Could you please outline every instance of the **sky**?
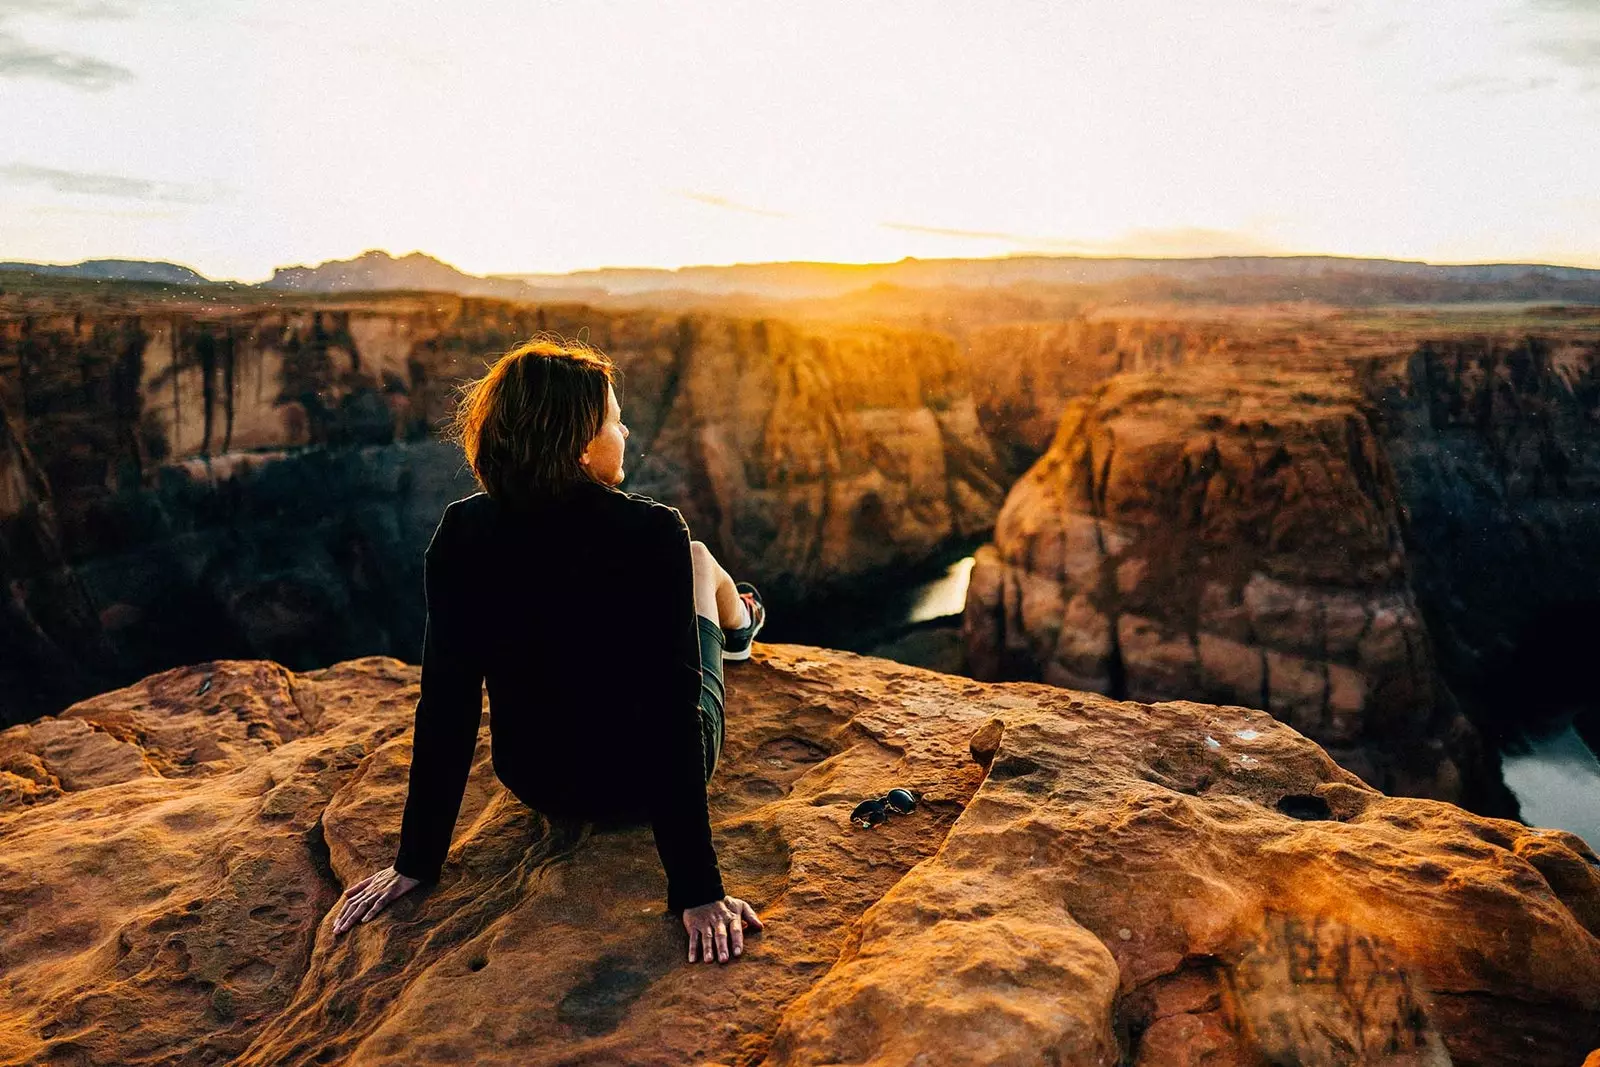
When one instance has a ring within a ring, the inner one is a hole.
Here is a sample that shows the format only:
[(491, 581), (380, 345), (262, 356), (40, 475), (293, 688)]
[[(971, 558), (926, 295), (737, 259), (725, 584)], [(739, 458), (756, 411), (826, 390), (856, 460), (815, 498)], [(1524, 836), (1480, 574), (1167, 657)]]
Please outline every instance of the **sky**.
[(1032, 253), (1159, 256), (1308, 253), (1467, 262), (1527, 261), (1600, 267), (1600, 0), (1315, 0), (872, 0), (739, 3), (343, 0), (0, 0), (0, 260), (162, 259), (216, 278), (263, 281), (275, 267), (418, 249), (474, 274), (786, 260), (865, 262)]

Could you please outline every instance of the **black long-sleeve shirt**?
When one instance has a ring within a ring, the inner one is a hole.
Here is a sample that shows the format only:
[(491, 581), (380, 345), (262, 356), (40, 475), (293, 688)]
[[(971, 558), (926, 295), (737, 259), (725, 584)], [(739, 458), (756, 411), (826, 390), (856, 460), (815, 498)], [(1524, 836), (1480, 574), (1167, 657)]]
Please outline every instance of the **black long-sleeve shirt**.
[(711, 838), (698, 705), (701, 671), (688, 530), (679, 511), (643, 496), (585, 482), (556, 498), (512, 508), (481, 492), (448, 505), (425, 553), (426, 624), (410, 778), (395, 869), (425, 882), (438, 879), (458, 814), (477, 736), (485, 681), (489, 692), (491, 749), (496, 776), (523, 801), (547, 814), (650, 822), (668, 881), (667, 907), (674, 912), (723, 898), (724, 891)]

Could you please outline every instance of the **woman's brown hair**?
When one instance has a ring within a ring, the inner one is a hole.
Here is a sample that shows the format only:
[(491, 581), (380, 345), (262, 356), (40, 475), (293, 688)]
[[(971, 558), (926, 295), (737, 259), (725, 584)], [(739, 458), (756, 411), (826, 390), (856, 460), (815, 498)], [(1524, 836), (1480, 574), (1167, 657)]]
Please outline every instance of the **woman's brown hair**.
[(498, 357), (483, 377), (463, 386), (448, 437), (460, 443), (480, 485), (493, 498), (512, 505), (559, 493), (577, 483), (592, 480), (578, 460), (604, 424), (609, 390), (618, 374), (610, 358), (582, 342), (540, 334)]

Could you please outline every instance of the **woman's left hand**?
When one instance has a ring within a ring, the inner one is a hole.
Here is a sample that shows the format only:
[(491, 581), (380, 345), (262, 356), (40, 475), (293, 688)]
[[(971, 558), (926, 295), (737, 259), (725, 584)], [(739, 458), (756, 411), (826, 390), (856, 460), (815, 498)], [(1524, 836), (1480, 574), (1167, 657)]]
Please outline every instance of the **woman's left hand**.
[(746, 924), (755, 932), (765, 928), (751, 905), (736, 897), (726, 894), (722, 900), (713, 901), (697, 907), (684, 909), (681, 920), (689, 934), (689, 962), (695, 962), (697, 941), (703, 963), (712, 963), (714, 956), (718, 962), (725, 963), (730, 960), (730, 948), (733, 958), (742, 955), (744, 940), (743, 931)]
[(344, 905), (334, 925), (334, 935), (340, 934), (358, 922), (365, 922), (395, 899), (419, 885), (420, 881), (400, 874), (390, 865), (350, 886), (343, 895)]

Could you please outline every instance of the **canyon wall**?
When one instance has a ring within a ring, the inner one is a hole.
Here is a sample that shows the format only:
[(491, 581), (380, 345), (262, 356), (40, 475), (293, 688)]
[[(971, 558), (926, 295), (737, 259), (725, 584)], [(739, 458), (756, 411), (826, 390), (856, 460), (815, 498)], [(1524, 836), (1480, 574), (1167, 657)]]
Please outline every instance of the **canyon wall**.
[(1425, 627), (1408, 581), (1398, 494), (1364, 402), (1350, 377), (1263, 369), (1189, 367), (1183, 375), (1123, 374), (1068, 404), (1049, 452), (1013, 488), (996, 526), (995, 541), (977, 555), (964, 621), (970, 670), (979, 678), (1023, 677), (1145, 701), (1187, 698), (1262, 708), (1320, 742), (1344, 765), (1385, 790), (1496, 806), (1496, 779), (1470, 727), (1438, 684)]
[(912, 331), (843, 326), (805, 330), (779, 322), (694, 319), (681, 324), (682, 347), (668, 368), (634, 358), (623, 363), (630, 397), (639, 396), (647, 430), (639, 446), (644, 455), (625, 486), (680, 506), (696, 535), (712, 546), (729, 569), (766, 580), (780, 596), (794, 598), (827, 585), (926, 559), (948, 542), (971, 538), (991, 527), (1006, 486), (978, 417), (965, 366), (950, 339)]
[[(663, 910), (665, 883), (648, 828), (556, 823), (516, 802), (494, 778), (483, 732), (443, 877), (338, 937), (331, 930), (341, 892), (393, 858), (411, 755), (418, 668), (378, 655), (299, 673), (265, 661), (205, 662), (168, 670), (0, 736), (0, 1061), (22, 1063), (270, 1064), (429, 1063), (1054, 1064), (1151, 1067), (1200, 1062), (1568, 1067), (1600, 1045), (1600, 859), (1574, 835), (1469, 814), (1445, 802), (1387, 797), (1350, 775), (1305, 737), (1261, 711), (1183, 702), (1140, 704), (1031, 684), (991, 685), (824, 649), (764, 644), (729, 676), (727, 740), (710, 795), (714, 839), (729, 891), (753, 903), (765, 926), (727, 966), (688, 964), (682, 923)], [(851, 826), (851, 807), (893, 785), (920, 793), (917, 809), (869, 831)]]
[[(1530, 331), (1453, 329), (1419, 318), (1247, 331), (1172, 372), (1122, 374), (1066, 403), (1051, 447), (1012, 489), (991, 544), (978, 552), (964, 625), (969, 669), (982, 678), (1028, 677), (1143, 699), (1194, 697), (1266, 708), (1320, 741), (1347, 766), (1390, 791), (1453, 798), (1493, 811), (1510, 810), (1481, 740), (1589, 700), (1583, 652), (1600, 637), (1600, 373), (1600, 337), (1582, 321)], [(1083, 360), (1039, 351), (1034, 363)], [(1032, 379), (1071, 382), (1035, 368)]]
[[(60, 707), (81, 695), (84, 689), (109, 685), (121, 668), (115, 649), (102, 632), (92, 595), (76, 572), (66, 564), (60, 531), (45, 475), (15, 426), (4, 401), (0, 399), (0, 580), (0, 645), (6, 652), (0, 659), (0, 701), (15, 709)], [(0, 708), (0, 724), (9, 719)]]
[[(424, 295), (291, 306), (29, 309), (0, 314), (0, 392), (18, 448), (26, 449), (53, 519), (59, 563), (15, 559), (4, 574), (42, 613), (70, 611), (44, 583), (75, 582), (90, 640), (111, 649), (114, 676), (217, 655), (271, 657), (298, 669), (373, 650), (417, 655), (421, 635), (420, 557), (445, 502), (476, 490), (460, 454), (430, 439), (451, 412), (456, 384), (479, 375), (490, 359), (542, 329), (586, 338), (617, 360), (630, 437), (626, 488), (675, 504), (724, 563), (783, 599), (905, 567), (990, 527), (1004, 493), (996, 462), (981, 430), (965, 365), (951, 339), (911, 330), (557, 307)], [(0, 719), (18, 720), (56, 708), (36, 685), (0, 691)], [(98, 674), (68, 690), (80, 697), (106, 681)], [(48, 641), (70, 640), (46, 626)]]
[(1380, 428), (1408, 514), (1413, 584), (1439, 651), (1441, 666), (1462, 699), (1482, 703), (1487, 721), (1504, 722), (1504, 709), (1519, 707), (1513, 720), (1592, 700), (1593, 684), (1587, 661), (1600, 639), (1600, 330), (1573, 330), (1563, 334), (1502, 333), (1429, 339), (1397, 358), (1363, 364), (1362, 386), (1378, 407)]
[(1242, 344), (1240, 327), (1213, 320), (1093, 319), (1081, 315), (1061, 320), (1011, 322), (977, 326), (965, 334), (966, 350), (973, 372), (980, 421), (1014, 478), (1044, 453), (1054, 436), (1065, 400), (1085, 392), (1111, 376), (1122, 372), (1172, 370), (1190, 363), (1225, 359)]

